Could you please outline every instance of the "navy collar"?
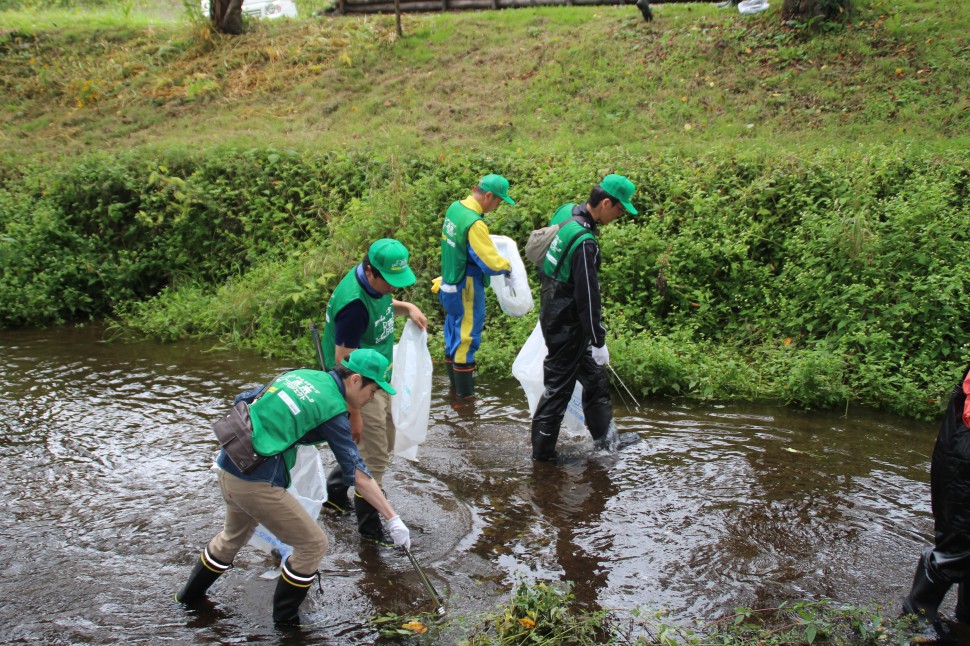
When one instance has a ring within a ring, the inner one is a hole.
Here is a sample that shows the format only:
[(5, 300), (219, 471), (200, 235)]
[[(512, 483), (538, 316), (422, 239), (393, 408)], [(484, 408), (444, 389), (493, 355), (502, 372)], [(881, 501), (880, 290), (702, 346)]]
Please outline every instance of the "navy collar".
[(328, 373), (335, 381), (337, 385), (342, 397), (346, 398), (346, 389), (345, 385), (344, 380), (337, 375), (336, 371), (329, 371)]
[(374, 298), (381, 298), (382, 295), (371, 287), (366, 276), (363, 263), (360, 263), (356, 268), (356, 278), (368, 295)]

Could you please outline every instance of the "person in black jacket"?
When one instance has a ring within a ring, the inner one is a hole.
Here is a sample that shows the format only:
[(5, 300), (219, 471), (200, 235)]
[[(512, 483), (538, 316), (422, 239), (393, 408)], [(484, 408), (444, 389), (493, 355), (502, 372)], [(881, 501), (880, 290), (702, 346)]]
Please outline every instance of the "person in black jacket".
[(605, 329), (602, 323), (599, 281), (600, 251), (596, 238), (600, 225), (608, 224), (625, 213), (638, 213), (630, 201), (635, 190), (634, 184), (626, 177), (610, 174), (594, 187), (587, 202), (583, 204), (567, 204), (557, 209), (551, 224), (564, 223), (550, 246), (541, 269), (540, 324), (548, 352), (544, 365), (544, 392), (537, 405), (532, 422), (532, 459), (540, 461), (553, 461), (557, 459), (556, 447), (561, 423), (577, 380), (583, 385), (583, 406), (586, 425), (598, 448), (615, 448), (616, 439), (606, 366), (609, 360)]
[(921, 643), (939, 643), (949, 631), (940, 620), (938, 610), (948, 591), (954, 584), (958, 585), (958, 596), (955, 613), (957, 621), (970, 625), (970, 511), (970, 412), (970, 367), (952, 393), (934, 448), (931, 466), (931, 504), (934, 521), (934, 546), (924, 549), (918, 562), (910, 592), (902, 601), (903, 612), (915, 614), (924, 626), (928, 638)]

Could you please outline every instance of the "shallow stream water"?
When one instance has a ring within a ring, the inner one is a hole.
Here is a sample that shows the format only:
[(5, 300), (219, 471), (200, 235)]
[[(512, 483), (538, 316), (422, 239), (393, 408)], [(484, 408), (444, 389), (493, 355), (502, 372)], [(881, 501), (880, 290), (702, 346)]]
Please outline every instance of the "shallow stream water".
[[(703, 405), (644, 400), (638, 412), (614, 397), (618, 428), (642, 439), (616, 454), (594, 454), (590, 440), (574, 439), (560, 443), (573, 462), (557, 467), (530, 461), (526, 400), (515, 381), (481, 377), (479, 399), (472, 406), (452, 403), (444, 376), (436, 374), (429, 433), (416, 464), (396, 457), (385, 481), (388, 496), (412, 531), (414, 554), (448, 603), (450, 617), (470, 617), (501, 605), (517, 580), (572, 581), (578, 602), (589, 608), (666, 609), (671, 620), (684, 623), (723, 616), (738, 606), (769, 607), (785, 600), (822, 599), (895, 608), (908, 587), (918, 552), (930, 539), (929, 460), (937, 426), (859, 409), (830, 413), (806, 413), (768, 405)], [(431, 610), (428, 598), (406, 557), (359, 544), (351, 518), (321, 518), (331, 538), (322, 595), (313, 592), (302, 608), (314, 627), (295, 638), (277, 633), (271, 621), (273, 559), (246, 547), (230, 572), (212, 587), (213, 610), (189, 613), (172, 600), (201, 549), (220, 528), (224, 507), (211, 469), (216, 446), (209, 425), (237, 393), (294, 366), (240, 352), (214, 351), (200, 344), (105, 343), (98, 328), (0, 331), (0, 599), (0, 641), (7, 643), (316, 643), (361, 644), (381, 641), (365, 616)]]

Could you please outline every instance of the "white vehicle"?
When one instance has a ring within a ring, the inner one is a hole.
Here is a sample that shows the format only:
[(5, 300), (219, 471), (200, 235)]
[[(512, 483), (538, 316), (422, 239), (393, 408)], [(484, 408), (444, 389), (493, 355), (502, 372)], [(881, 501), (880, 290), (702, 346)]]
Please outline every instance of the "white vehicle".
[[(258, 18), (256, 19), (286, 17), (293, 18), (297, 17), (297, 9), (293, 0), (243, 0), (242, 9), (243, 14), (251, 18)], [(210, 4), (208, 0), (202, 0), (201, 4), (201, 8), (203, 16), (209, 16), (210, 8)]]

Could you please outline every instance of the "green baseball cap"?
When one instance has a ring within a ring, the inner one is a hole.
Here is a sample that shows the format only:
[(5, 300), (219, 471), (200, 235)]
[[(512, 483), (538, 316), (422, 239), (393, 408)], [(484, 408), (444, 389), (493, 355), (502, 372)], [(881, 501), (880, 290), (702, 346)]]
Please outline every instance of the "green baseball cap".
[(379, 387), (392, 395), (396, 394), (396, 390), (388, 384), (388, 374), (390, 370), (390, 363), (382, 354), (375, 350), (362, 348), (354, 350), (347, 358), (342, 361), (342, 365), (354, 372), (375, 381)]
[(481, 179), (478, 186), (481, 190), (492, 193), (511, 205), (515, 205), (515, 202), (508, 196), (509, 181), (501, 175), (493, 174), (489, 174)]
[(618, 200), (625, 208), (628, 213), (635, 215), (638, 213), (630, 201), (635, 190), (635, 186), (629, 179), (624, 176), (613, 174), (609, 174), (599, 184), (601, 189)]
[(368, 257), (371, 264), (392, 287), (399, 288), (407, 287), (416, 283), (416, 277), (408, 265), (409, 252), (402, 243), (394, 239), (385, 238), (375, 241), (369, 248)]

